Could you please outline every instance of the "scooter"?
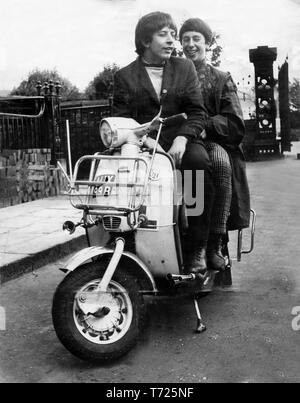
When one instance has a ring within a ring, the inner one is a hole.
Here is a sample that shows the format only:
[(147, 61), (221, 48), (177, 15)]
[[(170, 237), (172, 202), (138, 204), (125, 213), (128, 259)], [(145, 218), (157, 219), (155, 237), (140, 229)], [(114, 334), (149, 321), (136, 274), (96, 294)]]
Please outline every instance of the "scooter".
[[(67, 274), (56, 290), (53, 300), (52, 314), (55, 331), (62, 344), (73, 354), (82, 359), (101, 363), (114, 360), (126, 354), (137, 342), (146, 320), (146, 310), (145, 295), (168, 296), (188, 295), (193, 298), (197, 319), (196, 333), (201, 333), (207, 329), (201, 317), (198, 301), (200, 296), (210, 292), (213, 284), (224, 287), (232, 285), (231, 270), (232, 262), (229, 256), (227, 239), (222, 250), (226, 260), (225, 269), (221, 273), (210, 269), (204, 274), (185, 274), (185, 263), (187, 255), (187, 212), (178, 173), (171, 156), (158, 150), (159, 139), (163, 126), (179, 125), (186, 118), (185, 114), (163, 119), (159, 114), (149, 123), (142, 125), (130, 118), (104, 118), (100, 124), (101, 140), (107, 149), (104, 153), (84, 156), (77, 161), (73, 174), (70, 167), (70, 176), (63, 170), (70, 183), (70, 199), (73, 206), (83, 211), (82, 219), (77, 224), (67, 220), (62, 227), (72, 234), (78, 226), (85, 228), (88, 246), (70, 258), (61, 270)], [(248, 250), (242, 250), (243, 233), (239, 230), (237, 259), (241, 260), (242, 254), (250, 253), (254, 249), (255, 212), (251, 209), (251, 244)], [(154, 147), (151, 151), (143, 146), (146, 138), (153, 131), (157, 132)], [(88, 164), (88, 174), (82, 168)]]

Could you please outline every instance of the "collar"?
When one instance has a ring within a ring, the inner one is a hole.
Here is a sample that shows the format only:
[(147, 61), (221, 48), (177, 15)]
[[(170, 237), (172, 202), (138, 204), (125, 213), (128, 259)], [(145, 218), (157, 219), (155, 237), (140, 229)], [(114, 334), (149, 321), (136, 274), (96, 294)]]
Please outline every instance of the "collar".
[(151, 63), (147, 62), (144, 58), (141, 58), (142, 65), (146, 67), (152, 67), (161, 68), (165, 67), (166, 63), (166, 61), (164, 61), (160, 63)]

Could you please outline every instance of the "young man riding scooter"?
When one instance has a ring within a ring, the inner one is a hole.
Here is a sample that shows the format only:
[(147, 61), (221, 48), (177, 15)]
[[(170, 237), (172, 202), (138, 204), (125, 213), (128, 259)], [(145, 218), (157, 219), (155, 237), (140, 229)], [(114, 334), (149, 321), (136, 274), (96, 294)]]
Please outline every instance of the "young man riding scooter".
[[(171, 56), (175, 46), (177, 29), (172, 17), (168, 14), (160, 12), (153, 12), (142, 17), (137, 24), (135, 34), (135, 42), (138, 58), (129, 65), (116, 73), (114, 83), (114, 115), (121, 117), (131, 117), (141, 124), (151, 121), (161, 109), (161, 118), (182, 113), (187, 114), (187, 119), (180, 127), (164, 128), (159, 141), (161, 148), (172, 156), (177, 167), (183, 171), (188, 170), (193, 173), (192, 187), (189, 191), (195, 194), (196, 184), (196, 171), (204, 171), (204, 210), (202, 214), (195, 216), (188, 214), (189, 233), (188, 234), (191, 245), (191, 251), (189, 261), (186, 267), (187, 273), (205, 273), (207, 269), (206, 256), (206, 249), (210, 223), (211, 209), (214, 193), (211, 164), (201, 135), (206, 125), (207, 114), (203, 104), (200, 88), (195, 68), (191, 61)], [(156, 133), (150, 134), (146, 143), (149, 148), (153, 148)]]
[(245, 132), (242, 112), (235, 85), (229, 73), (222, 72), (206, 62), (206, 53), (209, 48), (213, 38), (213, 32), (206, 22), (198, 18), (191, 18), (184, 22), (179, 32), (179, 36), (185, 56), (193, 62), (196, 68), (201, 88), (204, 103), (209, 115), (203, 135), (203, 139), (212, 164), (213, 180), (215, 188), (215, 196), (212, 211), (209, 240), (207, 254), (208, 262), (210, 267), (219, 270), (224, 268), (225, 260), (222, 251), (223, 245), (226, 238), (227, 230), (238, 230), (249, 226), (250, 203), (248, 186), (245, 168), (245, 161), (241, 145)]

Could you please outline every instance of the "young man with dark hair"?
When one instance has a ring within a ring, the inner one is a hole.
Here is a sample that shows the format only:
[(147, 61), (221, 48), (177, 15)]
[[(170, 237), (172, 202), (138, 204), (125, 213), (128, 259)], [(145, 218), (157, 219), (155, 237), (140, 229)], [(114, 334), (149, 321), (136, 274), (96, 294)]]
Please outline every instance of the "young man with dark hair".
[[(201, 93), (195, 67), (191, 61), (171, 56), (175, 46), (177, 31), (176, 25), (170, 15), (162, 12), (155, 12), (146, 15), (140, 19), (136, 27), (135, 36), (135, 42), (138, 58), (131, 64), (116, 73), (114, 83), (114, 115), (133, 118), (140, 123), (150, 122), (162, 107), (161, 117), (166, 117), (181, 113), (186, 113), (187, 119), (180, 127), (163, 129), (160, 139), (160, 146), (173, 157), (176, 164), (182, 171), (189, 170), (193, 172), (193, 188), (196, 188), (196, 170), (204, 170), (204, 213), (199, 216), (189, 216), (189, 236), (192, 243), (192, 251), (187, 272), (202, 273), (206, 271), (206, 243), (208, 235), (210, 221), (211, 207), (214, 195), (214, 190), (212, 181), (211, 164), (201, 136), (206, 124), (207, 114), (202, 102)], [(147, 142), (148, 147), (153, 147), (154, 139), (150, 137)], [(155, 139), (156, 132), (152, 135)]]
[(213, 36), (211, 28), (202, 20), (198, 18), (191, 18), (184, 22), (180, 30), (179, 37), (185, 56), (193, 62), (196, 68), (201, 88), (204, 104), (208, 112), (209, 116), (205, 125), (205, 132), (203, 139), (212, 164), (213, 178), (215, 189), (215, 195), (212, 212), (207, 255), (210, 267), (223, 270), (225, 263), (222, 253), (222, 246), (227, 230), (241, 229), (249, 226), (250, 203), (248, 186), (245, 168), (245, 161), (241, 146), (245, 131), (242, 112), (235, 85), (229, 73), (222, 72), (206, 62), (206, 52), (211, 44)]

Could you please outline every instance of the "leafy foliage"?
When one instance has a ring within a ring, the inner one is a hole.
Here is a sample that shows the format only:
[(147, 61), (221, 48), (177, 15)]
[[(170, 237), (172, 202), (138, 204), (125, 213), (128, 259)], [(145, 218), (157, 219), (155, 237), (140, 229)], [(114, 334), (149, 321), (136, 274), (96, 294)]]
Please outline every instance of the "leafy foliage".
[(300, 83), (299, 79), (294, 78), (293, 81), (294, 82), (290, 84), (290, 100), (295, 107), (300, 110)]
[(218, 34), (214, 33), (213, 38), (208, 51), (207, 50), (207, 55), (210, 55), (210, 63), (215, 67), (219, 67), (221, 63), (221, 55), (223, 50), (222, 46), (218, 45), (218, 39), (220, 39), (220, 34)]
[(299, 79), (294, 78), (292, 84), (291, 82), (289, 87), (290, 109), (290, 120), (291, 124), (292, 134), (297, 141), (300, 140), (300, 136), (299, 132), (300, 126), (300, 83)]
[(300, 127), (300, 111), (292, 111), (291, 113), (290, 111), (290, 116), (291, 128), (294, 129), (299, 129)]
[(19, 86), (11, 91), (10, 95), (33, 96), (37, 95), (37, 91), (36, 86), (39, 81), (43, 85), (51, 80), (55, 83), (55, 82), (59, 82), (61, 86), (60, 95), (62, 96), (62, 100), (76, 100), (81, 98), (82, 96), (80, 92), (77, 87), (72, 84), (69, 80), (61, 76), (55, 69), (51, 70), (43, 70), (35, 69), (29, 73), (27, 79), (22, 81)]
[(115, 63), (111, 64), (105, 65), (103, 70), (97, 74), (94, 78), (89, 84), (85, 91), (85, 95), (89, 100), (98, 99), (107, 99), (110, 95), (112, 90), (113, 78), (114, 74), (121, 68), (116, 64)]

